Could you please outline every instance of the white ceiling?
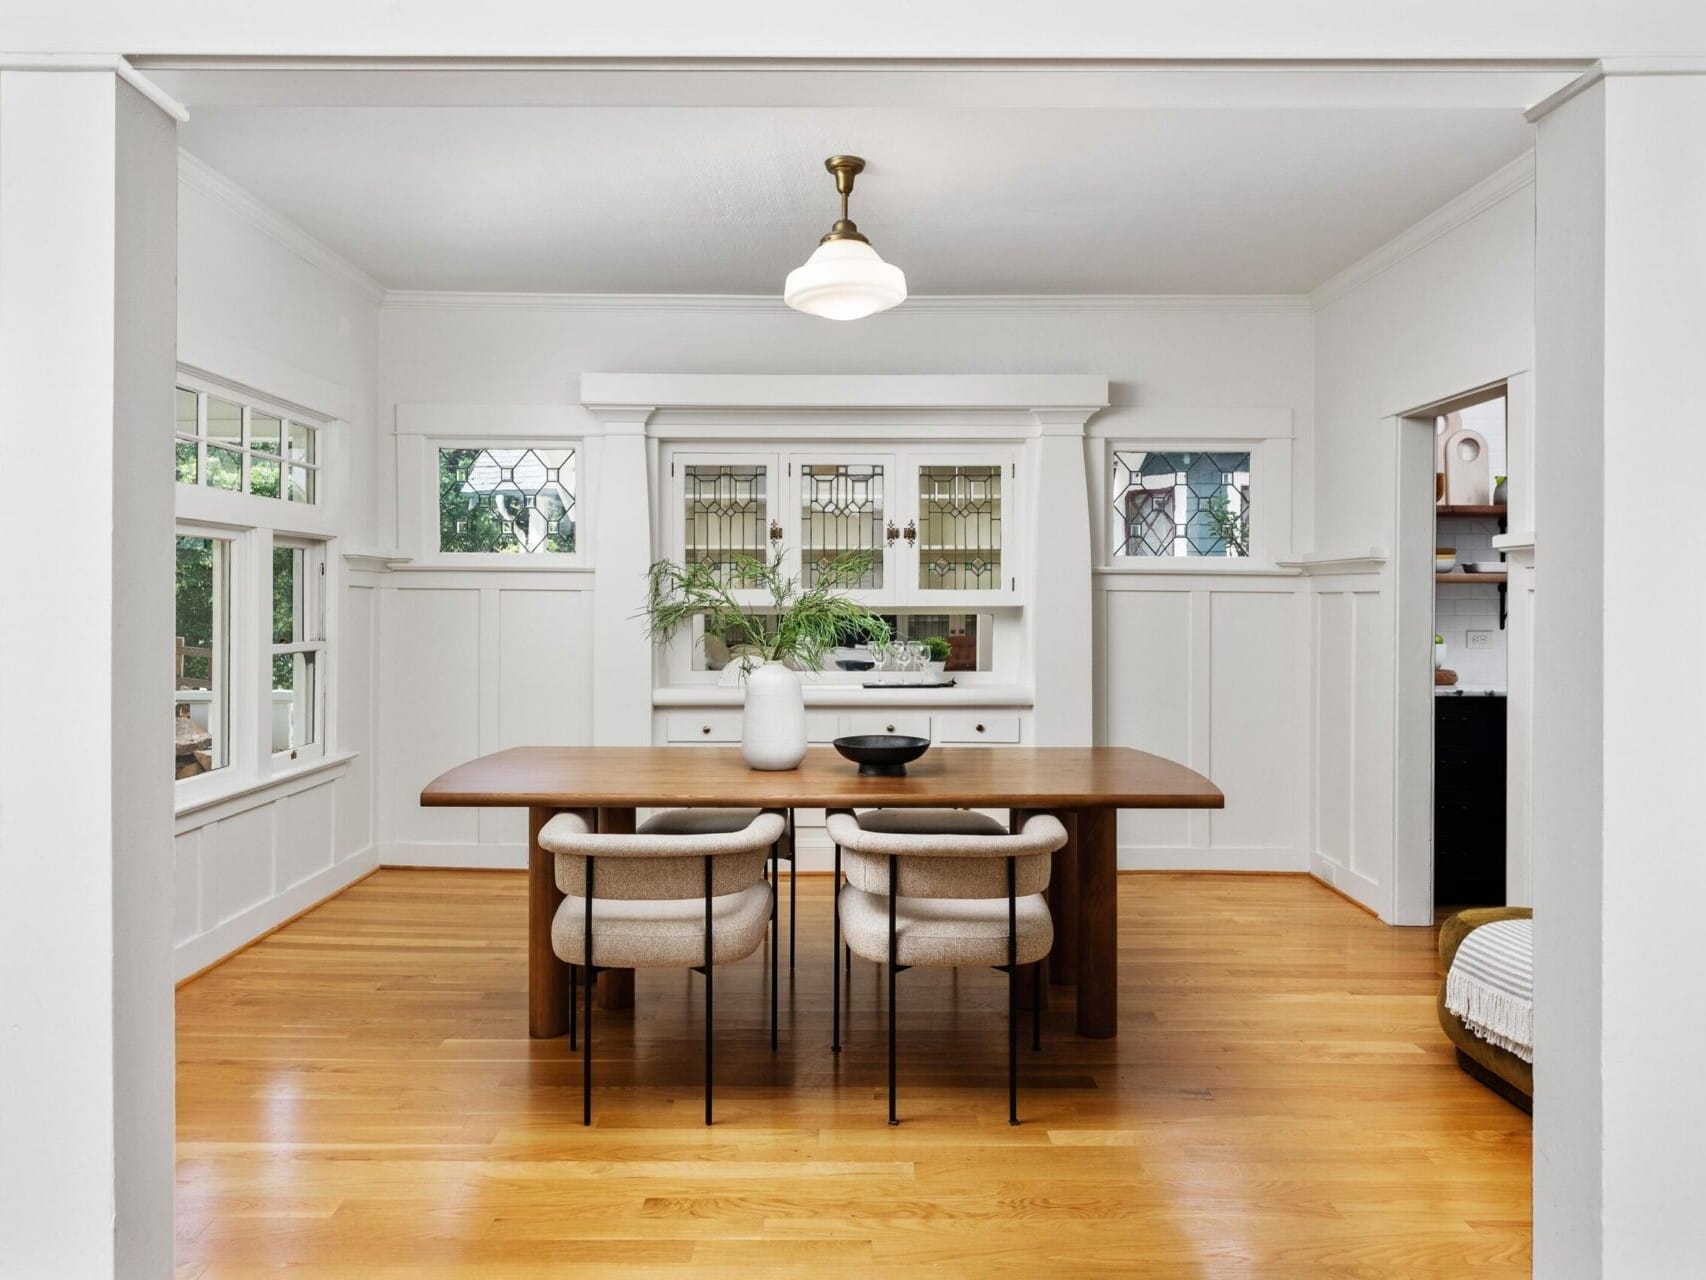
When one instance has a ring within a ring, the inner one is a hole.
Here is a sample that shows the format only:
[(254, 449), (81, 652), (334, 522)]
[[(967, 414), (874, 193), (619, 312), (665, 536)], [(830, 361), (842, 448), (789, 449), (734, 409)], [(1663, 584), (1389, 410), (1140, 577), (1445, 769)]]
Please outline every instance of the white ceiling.
[(1570, 78), (1568, 72), (1276, 76), (1172, 69), (1138, 76), (1014, 74), (1003, 81), (932, 69), (878, 82), (811, 73), (716, 79), (713, 72), (598, 72), (571, 77), (434, 70), (379, 78), (327, 71), (159, 70), (151, 73), (191, 105), (182, 145), (391, 288), (616, 293), (774, 294), (836, 215), (825, 155), (853, 151), (871, 162), (854, 196), (853, 215), (880, 253), (905, 269), (913, 294), (1306, 292), (1531, 146), (1521, 108)]

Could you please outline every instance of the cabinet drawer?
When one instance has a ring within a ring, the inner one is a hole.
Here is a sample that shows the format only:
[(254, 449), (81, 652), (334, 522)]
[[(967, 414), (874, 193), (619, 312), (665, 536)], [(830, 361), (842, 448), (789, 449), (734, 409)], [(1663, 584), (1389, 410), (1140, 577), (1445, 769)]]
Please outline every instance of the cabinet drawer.
[(879, 734), (898, 734), (929, 739), (931, 735), (931, 719), (929, 715), (913, 713), (889, 712), (868, 712), (842, 715), (840, 719), (839, 736)]
[(833, 711), (807, 709), (806, 716), (807, 740), (809, 744), (828, 745), (840, 734), (840, 717)]
[(737, 710), (708, 710), (696, 712), (673, 712), (667, 718), (667, 738), (670, 743), (740, 743), (742, 734), (742, 712)]
[(1020, 729), (1019, 716), (1011, 713), (989, 714), (978, 712), (941, 713), (935, 717), (936, 740), (943, 743), (992, 743), (1011, 744), (1020, 742)]

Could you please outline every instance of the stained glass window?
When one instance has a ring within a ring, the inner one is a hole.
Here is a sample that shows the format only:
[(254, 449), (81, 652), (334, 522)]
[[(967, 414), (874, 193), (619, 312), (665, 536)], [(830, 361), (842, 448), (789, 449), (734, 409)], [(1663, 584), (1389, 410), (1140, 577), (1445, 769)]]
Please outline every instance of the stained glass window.
[(1117, 449), (1113, 454), (1111, 508), (1113, 515), (1113, 555), (1134, 557), (1246, 557), (1250, 556), (1251, 456), (1248, 452), (1153, 452)]
[(440, 551), (450, 553), (558, 554), (576, 551), (576, 455), (574, 449), (535, 447), (513, 448), (470, 448), (439, 449), (439, 511)]

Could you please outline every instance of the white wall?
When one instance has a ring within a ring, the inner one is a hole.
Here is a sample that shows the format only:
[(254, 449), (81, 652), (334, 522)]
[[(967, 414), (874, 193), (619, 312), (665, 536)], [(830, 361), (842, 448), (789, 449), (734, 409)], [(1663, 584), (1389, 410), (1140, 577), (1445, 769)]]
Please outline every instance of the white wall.
[[(1286, 452), (1307, 458), (1312, 410), (1311, 319), (1298, 299), (947, 304), (922, 300), (856, 325), (830, 325), (763, 300), (612, 303), (566, 299), (410, 295), (394, 298), (381, 317), (381, 431), (394, 427), (396, 405), (575, 405), (579, 374), (590, 371), (978, 373), (1075, 372), (1108, 376), (1114, 405), (1091, 422), (1101, 450), (1107, 438), (1175, 442), (1174, 431), (1247, 432), (1251, 421), (1280, 422)], [(1234, 797), (1223, 815), (1162, 815), (1121, 825), (1121, 861), (1126, 866), (1306, 867), (1307, 752), (1300, 750), (1307, 712), (1305, 648), (1296, 609), (1304, 584), (1296, 575), (1100, 575), (1096, 636), (1060, 636), (1037, 661), (1083, 661), (1087, 644), (1113, 657), (1098, 679), (1098, 728), (1109, 741), (1149, 746), (1209, 770)], [(584, 575), (403, 570), (386, 574), (381, 592), (382, 708), (380, 843), (383, 861), (520, 866), (524, 831), (519, 816), (420, 810), (419, 788), (446, 766), (505, 744), (588, 741), (591, 669), (576, 654), (590, 611)], [(386, 538), (395, 537), (395, 493), (383, 496)], [(1273, 551), (1287, 553), (1297, 535), (1287, 526)], [(1284, 495), (1307, 524), (1308, 503)], [(1262, 762), (1275, 757), (1292, 763), (1277, 773)], [(394, 483), (395, 469), (381, 469), (381, 490)]]
[(350, 758), (322, 771), (178, 816), (176, 827), (176, 967), (179, 978), (199, 970), (373, 867), (376, 712), (373, 664), (379, 624), (375, 577), (344, 562), (339, 552), (370, 545), (375, 539), (375, 404), (378, 357), (378, 289), (311, 239), (190, 158), (179, 164), (179, 363), (335, 417), (328, 436), (322, 500), (332, 503), (339, 527), (327, 568), (335, 589), (328, 754)]
[[(1532, 156), (1495, 175), (1319, 290), (1315, 338), (1314, 553), (1324, 557), (1364, 555), (1397, 547), (1397, 416), (1532, 368), (1534, 219)], [(1315, 873), (1391, 920), (1394, 905), (1395, 791), (1395, 566), (1387, 561), (1357, 573), (1314, 577), (1311, 633), (1315, 675), (1313, 710), (1316, 769), (1313, 866)], [(1518, 422), (1510, 439), (1513, 513), (1530, 511)], [(1526, 646), (1526, 609), (1505, 633), (1511, 646)], [(1528, 706), (1513, 688), (1513, 708)], [(1512, 724), (1513, 741), (1525, 730)]]

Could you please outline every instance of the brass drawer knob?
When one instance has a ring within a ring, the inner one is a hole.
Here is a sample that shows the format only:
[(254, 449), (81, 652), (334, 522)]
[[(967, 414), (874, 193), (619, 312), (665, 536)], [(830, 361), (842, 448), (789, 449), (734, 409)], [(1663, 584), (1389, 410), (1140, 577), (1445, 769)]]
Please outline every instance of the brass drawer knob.
[(985, 730), (984, 724), (980, 723), (975, 725), (975, 731), (982, 734)]
[(702, 734), (708, 735), (713, 731), (709, 724), (702, 726)]
[(886, 726), (886, 732), (892, 733), (895, 732), (896, 726), (891, 723)]

